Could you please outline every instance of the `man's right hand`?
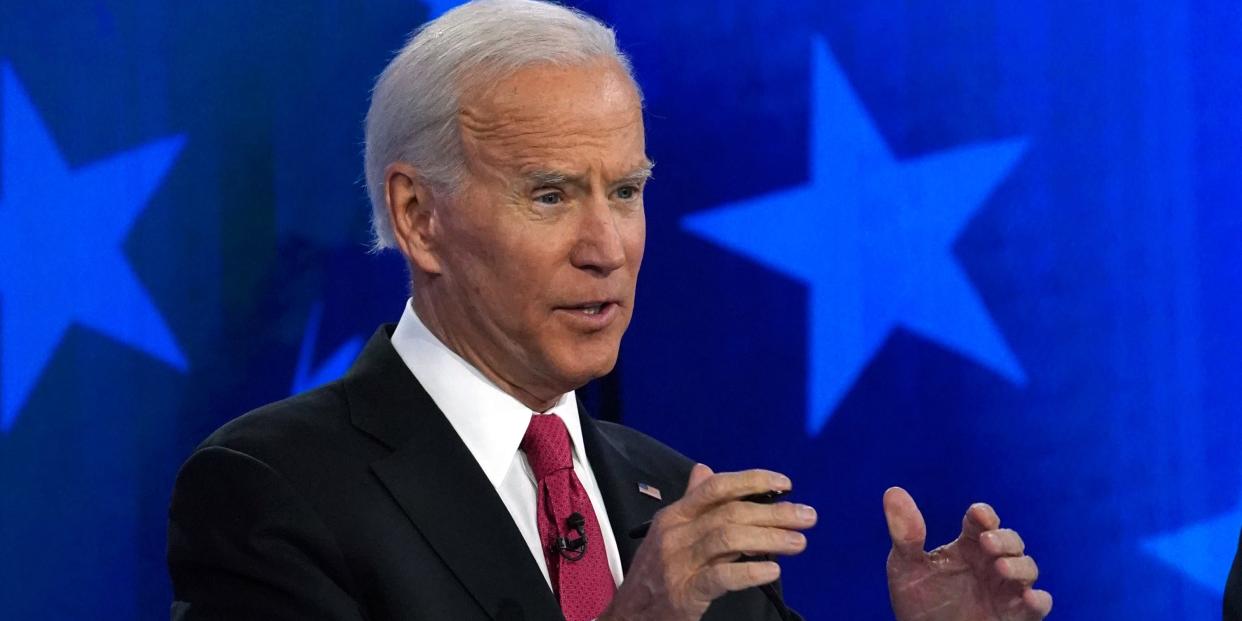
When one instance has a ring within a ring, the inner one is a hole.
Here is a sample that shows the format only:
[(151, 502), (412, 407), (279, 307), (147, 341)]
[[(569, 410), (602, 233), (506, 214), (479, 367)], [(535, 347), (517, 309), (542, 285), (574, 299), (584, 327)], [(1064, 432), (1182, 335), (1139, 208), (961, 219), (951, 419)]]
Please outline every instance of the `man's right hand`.
[(780, 576), (780, 567), (773, 561), (734, 562), (740, 557), (771, 554), (788, 555), (800, 553), (806, 546), (805, 536), (799, 532), (816, 524), (816, 514), (812, 507), (785, 502), (768, 505), (739, 500), (745, 496), (777, 490), (788, 491), (791, 487), (790, 479), (778, 473), (762, 470), (715, 474), (703, 464), (694, 465), (684, 497), (657, 513), (649, 530), (613, 600), (599, 621), (698, 621), (712, 601), (723, 594), (773, 582)]

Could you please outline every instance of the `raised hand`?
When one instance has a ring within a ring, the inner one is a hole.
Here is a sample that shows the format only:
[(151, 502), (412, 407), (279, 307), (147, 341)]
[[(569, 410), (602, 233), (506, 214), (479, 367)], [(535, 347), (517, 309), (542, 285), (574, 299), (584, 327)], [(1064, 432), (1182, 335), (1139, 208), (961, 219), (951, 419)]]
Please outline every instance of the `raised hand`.
[(689, 621), (699, 619), (714, 599), (728, 592), (771, 583), (779, 577), (780, 567), (773, 561), (734, 562), (742, 555), (797, 554), (805, 548), (806, 539), (799, 531), (815, 525), (816, 515), (812, 508), (786, 502), (768, 505), (737, 500), (742, 497), (774, 490), (790, 490), (790, 479), (776, 473), (762, 470), (716, 474), (700, 463), (692, 471), (685, 496), (658, 512), (613, 600), (599, 621)]
[(890, 596), (897, 621), (1035, 621), (1045, 618), (1052, 607), (1052, 598), (1048, 592), (1031, 588), (1039, 573), (1033, 558), (1026, 556), (1022, 538), (1013, 530), (999, 528), (1000, 519), (990, 505), (979, 503), (971, 506), (964, 517), (962, 533), (956, 540), (929, 552), (925, 552), (926, 524), (913, 499), (904, 489), (893, 487), (884, 494), (884, 509), (893, 546), (887, 564)]

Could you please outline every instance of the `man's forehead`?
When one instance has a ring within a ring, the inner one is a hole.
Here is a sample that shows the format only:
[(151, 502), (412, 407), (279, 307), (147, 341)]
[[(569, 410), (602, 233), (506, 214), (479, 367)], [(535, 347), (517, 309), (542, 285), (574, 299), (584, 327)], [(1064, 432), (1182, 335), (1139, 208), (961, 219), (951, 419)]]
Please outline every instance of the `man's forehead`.
[(540, 65), (518, 71), (484, 91), (464, 100), (459, 116), (464, 144), (469, 157), (521, 176), (581, 180), (597, 174), (610, 181), (633, 175), (642, 176), (651, 166), (646, 156), (641, 103), (635, 88), (619, 65), (600, 62), (570, 67)]
[(467, 156), (522, 176), (548, 176), (581, 177), (596, 173), (612, 178), (650, 171), (651, 163), (646, 154), (641, 122), (620, 124), (614, 127), (569, 119), (564, 122), (542, 123), (527, 123), (516, 121), (490, 126), (468, 127), (463, 119), (463, 139)]
[(642, 113), (640, 106), (606, 106), (583, 102), (576, 107), (566, 99), (554, 104), (535, 102), (523, 107), (497, 108), (486, 106), (464, 106), (457, 117), (464, 136), (471, 139), (511, 141), (526, 139), (533, 141), (545, 141), (551, 137), (577, 137), (577, 142), (613, 144), (619, 139), (631, 140), (642, 137), (644, 131)]
[(543, 122), (590, 118), (604, 129), (641, 122), (641, 100), (636, 86), (622, 67), (613, 59), (570, 65), (537, 64), (521, 68), (501, 78), (466, 89), (462, 96), (461, 117), (478, 129), (486, 129), (490, 126), (537, 124)]

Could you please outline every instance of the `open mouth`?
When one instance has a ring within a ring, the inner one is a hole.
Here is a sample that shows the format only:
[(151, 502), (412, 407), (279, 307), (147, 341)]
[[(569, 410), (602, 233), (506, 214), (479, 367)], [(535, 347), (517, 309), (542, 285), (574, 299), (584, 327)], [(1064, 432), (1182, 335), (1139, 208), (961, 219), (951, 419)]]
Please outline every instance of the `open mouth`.
[(576, 309), (588, 315), (595, 315), (599, 314), (607, 303), (599, 303), (578, 307)]
[(558, 309), (587, 322), (605, 322), (615, 315), (618, 304), (612, 301), (593, 301), (585, 303), (569, 306), (565, 306)]

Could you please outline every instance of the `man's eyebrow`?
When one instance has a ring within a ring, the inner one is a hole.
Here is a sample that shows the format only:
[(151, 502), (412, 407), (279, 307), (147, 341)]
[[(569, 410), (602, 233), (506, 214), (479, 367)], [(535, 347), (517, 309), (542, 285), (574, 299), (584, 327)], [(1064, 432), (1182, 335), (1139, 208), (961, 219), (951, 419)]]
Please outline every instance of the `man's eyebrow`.
[[(585, 176), (552, 169), (544, 169), (542, 170), (534, 170), (523, 174), (524, 178), (530, 183), (537, 186), (554, 186), (567, 184), (586, 185)], [(645, 181), (651, 177), (654, 166), (654, 162), (646, 159), (639, 167), (625, 174), (613, 183), (633, 183)]]
[(640, 183), (648, 180), (653, 176), (654, 162), (647, 160), (639, 167), (628, 173), (620, 178), (617, 183)]
[(535, 170), (524, 174), (523, 177), (528, 181), (537, 186), (552, 185), (561, 185), (579, 178), (562, 171), (550, 170)]

